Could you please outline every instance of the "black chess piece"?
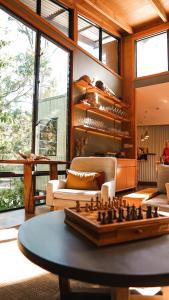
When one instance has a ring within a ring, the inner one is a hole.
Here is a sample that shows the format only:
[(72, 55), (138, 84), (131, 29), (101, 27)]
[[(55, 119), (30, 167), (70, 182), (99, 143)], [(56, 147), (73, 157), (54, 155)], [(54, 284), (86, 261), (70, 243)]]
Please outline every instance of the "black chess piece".
[(138, 209), (138, 214), (137, 219), (140, 219), (138, 220), (143, 219), (142, 207), (140, 205)]
[(146, 216), (148, 218), (152, 218), (152, 208), (149, 204), (147, 207)]
[(109, 196), (108, 201), (108, 208), (111, 208), (111, 198)]
[(123, 222), (123, 208), (121, 206), (119, 209), (118, 222)]
[(101, 215), (102, 216), (101, 221), (102, 226), (103, 225), (106, 224), (106, 212), (104, 210)]
[(112, 223), (113, 223), (113, 213), (112, 209), (109, 209), (107, 213), (107, 220), (109, 224)]
[(126, 221), (130, 221), (131, 219), (131, 210), (129, 204), (127, 206), (127, 210)]
[(117, 218), (117, 212), (115, 208), (113, 210), (113, 219), (116, 220)]
[(98, 211), (97, 221), (100, 222), (101, 222), (101, 213), (102, 212)]
[(131, 212), (131, 220), (137, 220), (137, 210), (135, 206), (136, 205), (132, 205)]
[(154, 208), (154, 213), (153, 217), (159, 217), (158, 211), (158, 207), (156, 205)]

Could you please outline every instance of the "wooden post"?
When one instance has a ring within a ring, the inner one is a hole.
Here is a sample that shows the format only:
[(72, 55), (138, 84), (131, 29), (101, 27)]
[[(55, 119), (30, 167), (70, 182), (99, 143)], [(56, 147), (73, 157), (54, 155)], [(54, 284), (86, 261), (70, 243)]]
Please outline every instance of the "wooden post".
[(50, 180), (58, 179), (58, 173), (57, 164), (58, 163), (54, 162), (50, 164)]
[(27, 213), (31, 213), (33, 214), (35, 210), (35, 205), (34, 201), (33, 188), (32, 171), (32, 164), (26, 164), (25, 162), (24, 167), (24, 200), (25, 212)]

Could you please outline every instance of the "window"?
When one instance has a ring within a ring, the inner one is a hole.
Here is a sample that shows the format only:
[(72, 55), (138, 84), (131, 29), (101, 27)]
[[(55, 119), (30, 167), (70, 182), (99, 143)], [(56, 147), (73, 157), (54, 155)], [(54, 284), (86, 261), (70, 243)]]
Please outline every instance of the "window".
[[(0, 9), (1, 28), (0, 49), (0, 66), (1, 70), (0, 83), (1, 88), (0, 93), (0, 159), (17, 159), (19, 149), (24, 153), (34, 152), (38, 154), (47, 156), (52, 159), (64, 160), (68, 160), (68, 135), (69, 79), (69, 52), (40, 33), (25, 24), (18, 19)], [(0, 165), (0, 211), (23, 206), (23, 165)], [(43, 171), (43, 176), (39, 172), (35, 179), (36, 185), (36, 191), (37, 195), (45, 191), (47, 179), (46, 174), (47, 169), (38, 166), (36, 171)]]
[(109, 67), (109, 68), (117, 73), (119, 73), (119, 43), (118, 39), (109, 34), (104, 31), (102, 31), (102, 62)]
[(21, 1), (35, 12), (36, 12), (41, 15), (44, 19), (50, 23), (55, 27), (62, 32), (67, 36), (69, 36), (69, 22), (70, 14), (69, 10), (58, 4), (56, 4), (54, 0), (21, 0)]
[(87, 21), (80, 17), (78, 17), (78, 42), (79, 46), (80, 46), (91, 54), (98, 59), (99, 59), (99, 28), (98, 28)]
[(81, 17), (78, 17), (78, 45), (84, 49), (96, 58), (99, 59), (112, 70), (116, 72), (117, 73), (119, 73), (119, 40), (111, 35), (107, 33), (100, 28), (85, 19)]
[(149, 37), (145, 38), (136, 42), (136, 47), (137, 59), (136, 63), (137, 69), (137, 77), (146, 76), (144, 75), (149, 75), (166, 71), (168, 71), (168, 64), (167, 43), (167, 32), (165, 32)]

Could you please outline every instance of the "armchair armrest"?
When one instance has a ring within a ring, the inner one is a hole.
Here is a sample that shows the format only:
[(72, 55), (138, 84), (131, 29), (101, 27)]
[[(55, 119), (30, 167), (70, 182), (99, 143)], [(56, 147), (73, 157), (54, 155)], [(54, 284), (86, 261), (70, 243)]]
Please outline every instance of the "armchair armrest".
[(46, 196), (46, 204), (51, 206), (53, 205), (53, 201), (54, 197), (53, 198), (53, 193), (59, 189), (65, 188), (66, 186), (66, 179), (61, 179), (63, 180), (52, 180), (48, 181), (47, 185)]
[(111, 200), (113, 196), (114, 198), (115, 194), (115, 182), (116, 184), (115, 180), (111, 180), (111, 181), (104, 183), (101, 188), (101, 199), (104, 199), (102, 200), (107, 201), (110, 196)]

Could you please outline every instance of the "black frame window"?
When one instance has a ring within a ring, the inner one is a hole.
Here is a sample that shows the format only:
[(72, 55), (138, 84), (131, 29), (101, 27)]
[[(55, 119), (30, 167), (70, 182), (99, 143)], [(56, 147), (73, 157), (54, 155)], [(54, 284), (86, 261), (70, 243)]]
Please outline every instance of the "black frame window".
[[(97, 26), (85, 18), (80, 16), (78, 16), (78, 42), (79, 46), (101, 61), (101, 62), (107, 66), (112, 70), (118, 74), (120, 74), (120, 39), (114, 36), (101, 28), (101, 27)], [(110, 52), (107, 46), (107, 50), (106, 49), (105, 43), (110, 48), (111, 46)], [(113, 46), (112, 42), (114, 42), (115, 40), (116, 46), (112, 47)], [(104, 59), (106, 55), (109, 59)], [(114, 50), (113, 52), (113, 48), (117, 48)]]
[[(41, 42), (42, 38), (47, 40), (51, 42), (58, 50), (66, 53), (68, 58), (67, 61), (67, 69), (64, 73), (64, 77), (66, 72), (67, 76), (67, 85), (64, 92), (67, 98), (67, 102), (64, 105), (66, 123), (65, 125), (66, 139), (65, 146), (66, 144), (65, 156), (63, 160), (70, 160), (70, 109), (71, 105), (70, 101), (71, 89), (71, 82), (70, 78), (72, 54), (70, 50), (56, 42), (17, 16), (11, 12), (7, 9), (0, 5), (0, 8), (3, 12), (8, 14), (9, 18), (13, 18), (24, 26), (33, 30), (35, 34), (35, 47), (33, 47), (34, 55), (34, 68), (33, 72), (34, 76), (32, 77), (34, 82), (32, 89), (33, 90), (32, 113), (32, 131), (31, 140), (32, 142), (29, 148), (29, 151), (35, 153), (36, 149), (37, 140), (36, 131), (38, 116), (38, 103), (40, 95), (39, 96), (40, 64), (42, 57), (41, 46)], [(58, 123), (55, 117), (51, 116), (52, 126), (49, 121), (48, 127), (43, 130), (43, 137), (46, 136), (43, 142), (47, 143), (49, 139), (47, 135), (51, 129), (50, 136), (50, 140), (51, 146), (48, 153), (41, 153), (42, 149), (38, 149), (40, 150), (39, 154), (41, 154), (53, 157), (54, 155), (56, 156), (58, 147), (54, 138), (56, 135), (58, 128)], [(15, 169), (10, 164), (7, 169), (3, 166), (0, 167), (0, 177), (5, 178), (9, 180), (19, 180), (19, 183), (21, 182), (23, 175), (22, 170)], [(49, 171), (43, 170), (37, 170), (34, 179), (35, 182), (37, 176), (45, 176), (49, 175)], [(64, 168), (60, 168), (59, 175), (65, 174)], [(14, 183), (21, 191), (23, 197), (23, 189), (20, 189), (20, 186), (17, 182)], [(6, 209), (15, 209), (18, 207), (13, 205), (13, 204)], [(63, 99), (61, 99), (62, 94), (58, 94), (61, 100), (60, 101), (63, 107)], [(49, 65), (47, 76), (52, 71)], [(47, 63), (46, 59), (43, 63), (44, 68)], [(40, 147), (43, 148), (43, 143)], [(24, 152), (24, 149), (21, 150)], [(18, 49), (19, 52), (19, 46)], [(11, 157), (8, 158), (11, 159)]]
[(21, 0), (21, 2), (28, 6), (28, 7), (39, 15), (47, 21), (56, 28), (69, 37), (72, 38), (72, 25), (71, 27), (72, 21), (72, 16), (71, 9), (67, 8), (63, 5), (54, 0)]

